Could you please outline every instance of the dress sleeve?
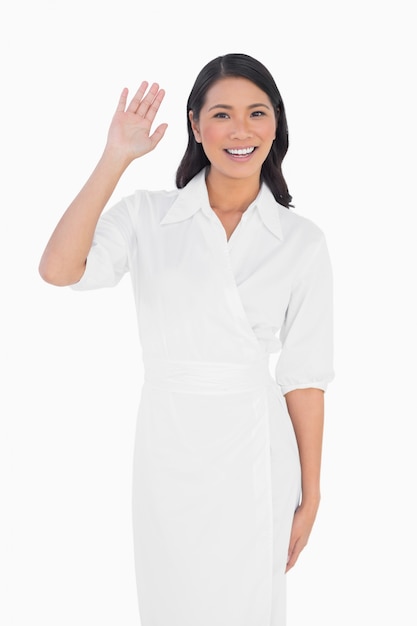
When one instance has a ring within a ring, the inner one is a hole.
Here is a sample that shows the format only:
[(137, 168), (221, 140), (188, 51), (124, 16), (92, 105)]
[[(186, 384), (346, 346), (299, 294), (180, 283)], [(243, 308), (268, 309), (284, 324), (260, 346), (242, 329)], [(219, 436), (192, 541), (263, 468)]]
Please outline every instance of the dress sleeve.
[(75, 290), (88, 290), (114, 286), (119, 283), (124, 274), (129, 271), (133, 236), (133, 229), (127, 203), (123, 200), (102, 214), (97, 224), (90, 250), (87, 257), (85, 272), (79, 281), (70, 287)]
[(280, 333), (282, 348), (276, 367), (276, 380), (284, 395), (291, 390), (311, 387), (326, 390), (328, 383), (334, 378), (333, 361), (333, 282), (331, 265), (324, 235), (322, 235), (312, 251), (304, 260), (295, 277), (284, 321)]

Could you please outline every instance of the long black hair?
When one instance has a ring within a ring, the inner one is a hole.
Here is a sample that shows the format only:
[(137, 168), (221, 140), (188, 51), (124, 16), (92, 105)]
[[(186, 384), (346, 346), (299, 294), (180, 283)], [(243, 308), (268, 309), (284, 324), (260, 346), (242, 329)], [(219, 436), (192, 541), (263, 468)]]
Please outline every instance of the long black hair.
[(187, 103), (187, 119), (188, 141), (187, 147), (176, 173), (176, 184), (179, 189), (183, 188), (201, 169), (210, 164), (201, 144), (196, 141), (193, 133), (188, 112), (193, 111), (193, 120), (198, 121), (201, 109), (204, 104), (207, 91), (218, 80), (225, 77), (237, 77), (246, 78), (258, 86), (261, 90), (267, 94), (272, 103), (277, 119), (276, 135), (270, 151), (261, 169), (261, 181), (265, 182), (270, 189), (278, 203), (288, 208), (292, 199), (282, 173), (282, 162), (287, 152), (289, 143), (288, 134), (288, 129), (284, 104), (274, 79), (268, 69), (260, 62), (248, 55), (235, 53), (217, 57), (204, 66), (198, 75), (189, 96)]

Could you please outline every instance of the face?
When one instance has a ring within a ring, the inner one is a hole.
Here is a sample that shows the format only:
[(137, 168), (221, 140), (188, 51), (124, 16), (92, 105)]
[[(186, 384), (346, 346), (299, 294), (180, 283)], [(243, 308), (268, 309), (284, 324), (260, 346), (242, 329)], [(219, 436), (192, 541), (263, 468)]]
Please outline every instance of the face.
[(237, 77), (227, 77), (219, 80), (208, 90), (205, 102), (201, 110), (199, 119), (195, 120), (191, 110), (190, 119), (195, 139), (202, 144), (205, 153), (211, 164), (211, 171), (233, 178), (245, 178), (253, 176), (259, 176), (262, 165), (268, 154), (275, 138), (277, 121), (274, 108), (267, 94), (248, 79)]

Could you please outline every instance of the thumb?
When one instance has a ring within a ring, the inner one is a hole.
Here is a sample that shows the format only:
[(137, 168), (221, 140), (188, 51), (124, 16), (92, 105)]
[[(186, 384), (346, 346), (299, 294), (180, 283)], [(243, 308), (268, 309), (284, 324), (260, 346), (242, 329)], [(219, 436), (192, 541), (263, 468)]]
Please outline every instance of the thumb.
[(163, 137), (169, 125), (165, 123), (161, 123), (155, 130), (150, 137), (151, 143), (152, 141), (152, 146), (155, 147), (160, 141)]

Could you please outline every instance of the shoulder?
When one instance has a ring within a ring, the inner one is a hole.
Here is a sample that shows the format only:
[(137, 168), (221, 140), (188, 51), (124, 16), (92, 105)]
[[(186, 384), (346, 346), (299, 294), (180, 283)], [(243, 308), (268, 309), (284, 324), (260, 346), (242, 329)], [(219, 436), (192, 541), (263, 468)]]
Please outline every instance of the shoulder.
[(293, 260), (293, 268), (296, 275), (309, 275), (317, 271), (321, 273), (326, 272), (331, 266), (325, 233), (319, 225), (312, 220), (304, 216), (297, 213), (292, 209), (287, 209), (279, 204), (279, 211), (283, 236), (283, 243), (288, 252)]
[(166, 214), (178, 197), (179, 190), (150, 190), (140, 189), (135, 191), (132, 195), (123, 198), (122, 202), (134, 223), (138, 219), (144, 218), (149, 214), (155, 219), (161, 220)]
[(99, 221), (99, 228), (111, 227), (116, 228), (127, 233), (136, 233), (143, 228), (154, 228), (161, 221), (177, 198), (178, 196), (178, 190), (166, 191), (168, 190), (154, 190), (140, 189), (135, 191), (130, 195), (124, 196), (117, 202), (104, 211)]
[(305, 243), (321, 243), (325, 238), (324, 233), (320, 226), (310, 219), (302, 215), (295, 212), (292, 208), (288, 209), (281, 205), (277, 204), (284, 239), (295, 239)]
[(293, 207), (287, 208), (277, 202), (273, 194), (266, 184), (263, 184), (258, 198), (256, 202), (262, 219), (267, 228), (276, 236), (281, 243), (280, 247), (289, 248), (295, 253), (298, 249), (304, 250), (307, 245), (317, 243), (324, 238), (323, 232), (319, 226), (310, 219), (294, 211)]

